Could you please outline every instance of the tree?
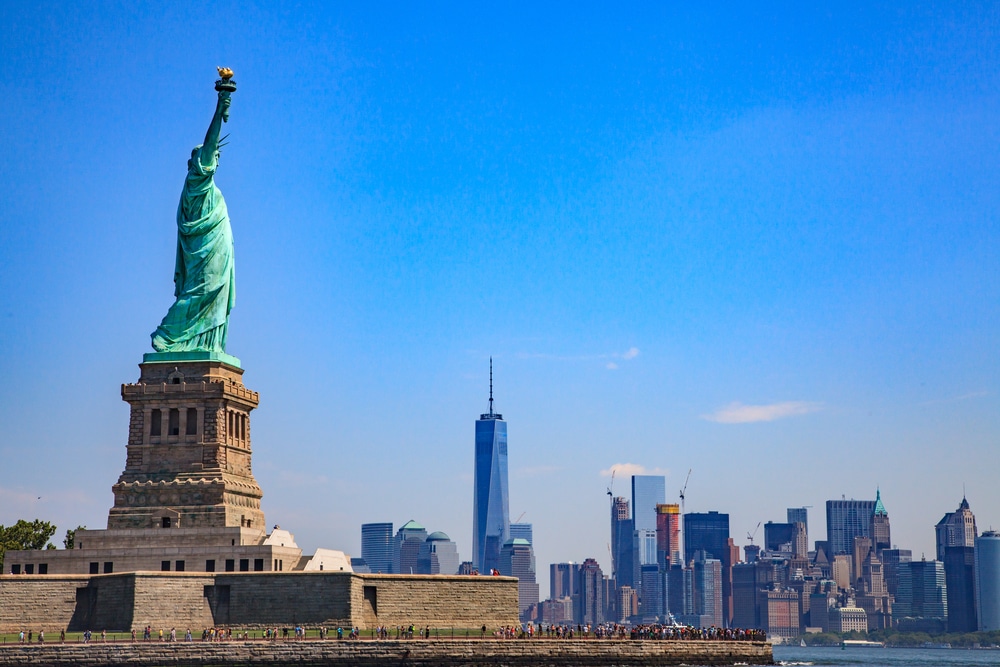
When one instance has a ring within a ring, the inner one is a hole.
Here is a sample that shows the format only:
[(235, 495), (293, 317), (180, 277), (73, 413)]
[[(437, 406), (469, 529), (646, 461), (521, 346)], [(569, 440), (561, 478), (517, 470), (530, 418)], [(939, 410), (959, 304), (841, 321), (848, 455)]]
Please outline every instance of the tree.
[(18, 520), (13, 526), (5, 527), (0, 524), (0, 572), (3, 572), (3, 561), (5, 552), (9, 550), (40, 550), (46, 548), (56, 548), (48, 541), (56, 531), (56, 526), (48, 522), (37, 519), (33, 521)]
[(63, 541), (65, 549), (73, 549), (75, 545), (75, 535), (78, 530), (86, 530), (86, 526), (79, 525), (74, 529), (67, 529), (66, 536)]

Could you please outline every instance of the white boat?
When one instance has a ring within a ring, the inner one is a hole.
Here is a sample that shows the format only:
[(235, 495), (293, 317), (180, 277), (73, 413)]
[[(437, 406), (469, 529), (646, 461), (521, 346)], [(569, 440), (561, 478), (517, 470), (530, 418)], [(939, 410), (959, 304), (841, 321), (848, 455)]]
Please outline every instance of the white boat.
[(865, 640), (844, 640), (840, 643), (842, 648), (855, 647), (880, 648), (884, 648), (885, 644), (881, 642)]

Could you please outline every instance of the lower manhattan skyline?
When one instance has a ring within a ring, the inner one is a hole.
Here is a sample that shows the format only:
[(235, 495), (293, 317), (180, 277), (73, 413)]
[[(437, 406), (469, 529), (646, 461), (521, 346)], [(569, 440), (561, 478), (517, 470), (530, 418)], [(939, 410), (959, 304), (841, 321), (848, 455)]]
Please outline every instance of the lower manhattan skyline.
[(610, 574), (609, 491), (630, 500), (632, 475), (663, 476), (666, 503), (683, 503), (683, 513), (728, 513), (731, 536), (741, 548), (760, 522), (785, 522), (787, 508), (808, 507), (808, 545), (826, 537), (826, 501), (881, 499), (892, 520), (892, 544), (935, 558), (935, 524), (967, 497), (980, 531), (1000, 528), (997, 445), (1000, 440), (1000, 98), (995, 5), (937, 3), (914, 8), (674, 8), (648, 4), (615, 11), (594, 5), (530, 8), (303, 6), (293, 11), (257, 3), (156, 7), (13, 4), (0, 8), (1, 174), (0, 215), (0, 525), (39, 518), (66, 528), (103, 528), (125, 451), (128, 408), (118, 388), (135, 380), (152, 331), (172, 301), (177, 194), (203, 109), (178, 102), (224, 64), (238, 71), (240, 115), (222, 152), (219, 176), (233, 222), (240, 290), (229, 328), (228, 351), (243, 361), (246, 383), (262, 393), (253, 423), (254, 467), (268, 521), (291, 531), (305, 552), (322, 546), (361, 556), (361, 523), (414, 521), (455, 541), (461, 561), (472, 561), (475, 421), (489, 411), (489, 359), (493, 357), (495, 410), (507, 421), (510, 523), (532, 523), (537, 582), (546, 598), (550, 564), (594, 558)]

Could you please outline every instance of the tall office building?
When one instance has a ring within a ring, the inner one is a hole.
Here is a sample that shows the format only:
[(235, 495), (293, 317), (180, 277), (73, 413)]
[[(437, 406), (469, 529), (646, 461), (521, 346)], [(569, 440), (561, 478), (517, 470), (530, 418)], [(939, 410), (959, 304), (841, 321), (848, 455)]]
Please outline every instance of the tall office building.
[(899, 578), (898, 591), (893, 608), (893, 620), (908, 618), (939, 621), (942, 627), (948, 616), (945, 574), (943, 564), (939, 561), (912, 561), (899, 564)]
[(808, 537), (806, 524), (799, 522), (793, 522), (793, 547), (792, 549), (793, 557), (799, 559), (808, 559)]
[(680, 512), (678, 504), (657, 504), (656, 509), (657, 562), (664, 570), (667, 566), (681, 564), (680, 541)]
[(721, 568), (723, 623), (731, 622), (733, 605), (732, 598), (732, 568), (738, 558), (738, 549), (730, 542), (729, 525), (729, 515), (715, 511), (704, 513), (688, 513), (684, 515), (683, 525), (685, 562), (691, 562), (698, 551), (704, 552), (704, 558), (713, 558), (721, 562)]
[(975, 594), (979, 631), (1000, 631), (1000, 532), (994, 531), (986, 531), (975, 540)]
[(671, 566), (663, 573), (665, 610), (676, 616), (691, 613), (690, 598), (688, 593), (690, 569), (685, 568), (679, 564)]
[(804, 524), (807, 535), (808, 533), (808, 507), (800, 507), (798, 508), (786, 508), (786, 520), (788, 524), (800, 523)]
[(878, 554), (884, 549), (891, 548), (890, 524), (889, 517), (880, 495), (880, 489), (877, 489), (875, 504), (869, 522), (869, 535), (871, 542), (871, 546)]
[(895, 596), (898, 590), (898, 570), (900, 563), (904, 563), (912, 561), (912, 551), (908, 549), (884, 549), (880, 557), (883, 564), (883, 569), (886, 588), (889, 594)]
[(777, 523), (769, 521), (764, 525), (764, 549), (768, 552), (784, 552), (791, 553), (793, 550), (795, 534), (795, 528), (793, 523)]
[(974, 547), (977, 534), (977, 530), (974, 516), (967, 500), (964, 496), (957, 511), (947, 513), (935, 526), (937, 554), (937, 559), (943, 561), (946, 547), (953, 546)]
[(871, 525), (871, 518), (875, 508), (875, 501), (841, 499), (843, 500), (827, 500), (826, 505), (828, 556), (839, 554), (849, 554), (853, 553), (854, 538), (859, 536), (868, 537)]
[(531, 523), (511, 523), (509, 530), (510, 539), (523, 539), (533, 546), (533, 527)]
[(664, 611), (663, 586), (663, 579), (659, 566), (654, 563), (641, 566), (641, 585), (640, 612), (643, 622), (656, 622)]
[(684, 515), (683, 529), (684, 533), (684, 545), (685, 563), (693, 560), (697, 551), (702, 551), (709, 557), (721, 560), (726, 556), (728, 540), (730, 536), (729, 529), (729, 514), (711, 511), (706, 513), (688, 513)]
[(490, 364), (490, 379), (489, 412), (481, 415), (476, 422), (475, 435), (475, 450), (473, 528), (473, 564), (479, 571), (485, 573), (492, 569), (498, 569), (500, 552), (503, 545), (510, 537), (508, 476), (507, 425), (500, 414), (493, 412), (492, 358)]
[(437, 531), (430, 534), (420, 546), (417, 558), (417, 574), (433, 574), (452, 575), (458, 573), (460, 561), (456, 545), (445, 533)]
[(632, 585), (641, 599), (643, 598), (642, 583), (642, 568), (649, 565), (656, 565), (656, 532), (643, 529), (633, 531), (631, 555), (632, 559)]
[(604, 578), (602, 570), (595, 559), (587, 558), (580, 567), (579, 593), (576, 600), (575, 620), (579, 623), (596, 625), (604, 621), (605, 602), (604, 597)]
[(693, 599), (693, 613), (698, 619), (698, 626), (703, 627), (723, 627), (724, 619), (724, 606), (722, 584), (722, 561), (716, 558), (705, 558), (699, 557), (694, 560), (693, 567), (692, 595)]
[(624, 623), (632, 616), (638, 613), (638, 597), (635, 591), (629, 586), (620, 586), (618, 592), (617, 619), (619, 623)]
[(611, 540), (612, 574), (618, 586), (627, 586), (632, 587), (634, 582), (632, 541), (633, 537), (633, 527), (628, 500), (621, 496), (613, 498), (611, 505)]
[(372, 573), (392, 573), (393, 553), (393, 523), (377, 523), (361, 524), (361, 542), (362, 558), (366, 563)]
[(636, 475), (632, 477), (632, 502), (633, 530), (647, 530), (655, 533), (657, 527), (656, 522), (656, 506), (665, 502), (665, 480), (664, 476)]
[(846, 591), (852, 587), (852, 556), (847, 554), (836, 554), (833, 558), (831, 566), (831, 578), (841, 590)]
[(865, 595), (880, 598), (888, 594), (888, 590), (886, 586), (884, 574), (884, 567), (879, 558), (877, 552), (873, 550), (869, 550), (861, 566), (861, 573), (859, 579), (861, 586), (860, 592)]
[(943, 564), (945, 573), (949, 632), (975, 632), (978, 626), (975, 600), (975, 578), (974, 574), (975, 556), (975, 546), (947, 546), (944, 550)]
[(663, 503), (665, 499), (665, 480), (664, 476), (636, 475), (632, 477), (632, 524), (633, 528), (632, 579), (631, 585), (637, 592), (641, 602), (643, 598), (641, 566), (657, 564), (656, 547), (656, 506)]
[(733, 610), (732, 625), (736, 627), (751, 628), (759, 627), (759, 617), (757, 609), (756, 559), (734, 566), (732, 570)]
[(655, 530), (637, 529), (633, 533), (633, 548), (637, 554), (636, 562), (640, 565), (657, 564), (657, 533)]
[(502, 575), (518, 577), (519, 614), (523, 615), (532, 605), (536, 605), (539, 601), (539, 587), (536, 582), (535, 569), (535, 559), (531, 544), (524, 538), (511, 538), (501, 548), (499, 569)]
[(550, 600), (558, 600), (564, 598), (573, 598), (579, 594), (580, 563), (567, 562), (569, 563), (556, 563), (550, 564)]
[(809, 551), (809, 539), (806, 533), (806, 525), (800, 521), (788, 523), (775, 523), (769, 520), (764, 526), (764, 547), (765, 551), (788, 553), (795, 558), (807, 558)]
[(851, 587), (856, 587), (861, 576), (862, 566), (870, 551), (872, 551), (872, 542), (870, 538), (858, 536), (854, 540), (851, 565)]
[(392, 573), (413, 574), (418, 572), (418, 561), (420, 550), (428, 535), (426, 529), (411, 519), (399, 529), (393, 542), (393, 560)]

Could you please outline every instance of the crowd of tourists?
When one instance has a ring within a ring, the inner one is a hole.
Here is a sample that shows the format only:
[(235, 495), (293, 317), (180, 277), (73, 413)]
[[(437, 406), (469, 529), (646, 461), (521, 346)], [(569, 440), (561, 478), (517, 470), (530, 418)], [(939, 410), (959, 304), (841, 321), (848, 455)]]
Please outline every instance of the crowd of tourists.
[[(700, 628), (671, 624), (626, 625), (610, 623), (597, 624), (539, 624), (528, 623), (518, 626), (503, 626), (489, 630), (485, 624), (480, 628), (480, 639), (532, 639), (537, 637), (548, 639), (617, 639), (650, 640), (766, 641), (766, 633), (760, 629), (720, 628), (716, 627)], [(207, 628), (201, 631), (201, 642), (258, 639), (267, 641), (288, 640), (306, 640), (308, 630), (301, 625), (293, 628), (267, 628), (250, 636), (250, 632), (228, 628)], [(411, 624), (393, 626), (380, 625), (371, 630), (371, 638), (380, 640), (430, 638), (433, 632), (429, 626), (421, 628)], [(178, 632), (172, 627), (167, 633), (162, 629), (155, 631), (148, 625), (141, 630), (141, 641), (178, 641)], [(361, 639), (361, 630), (356, 627), (347, 628), (337, 627), (335, 638), (352, 640)], [(21, 631), (18, 638), (21, 643), (36, 641), (34, 632)], [(330, 630), (321, 626), (314, 635), (321, 640), (329, 639)], [(81, 636), (82, 643), (90, 643), (94, 636), (88, 629)], [(195, 641), (192, 631), (187, 628), (182, 641)], [(44, 632), (38, 632), (37, 643), (45, 642)], [(131, 632), (131, 641), (138, 641), (137, 632), (134, 628)], [(100, 641), (107, 642), (107, 631), (101, 631)], [(66, 633), (62, 630), (59, 641), (65, 642)], [(448, 634), (438, 633), (442, 638)], [(470, 638), (467, 630), (464, 637)]]
[[(537, 635), (544, 638), (567, 639), (610, 639), (705, 640), (728, 641), (766, 641), (766, 632), (757, 629), (725, 628), (712, 627), (702, 628), (670, 624), (658, 624), (626, 625), (610, 623), (597, 624), (599, 625), (583, 624), (572, 625), (540, 624), (536, 632), (531, 624), (512, 636), (519, 638), (531, 638)], [(512, 637), (511, 633), (500, 633), (496, 637)]]

